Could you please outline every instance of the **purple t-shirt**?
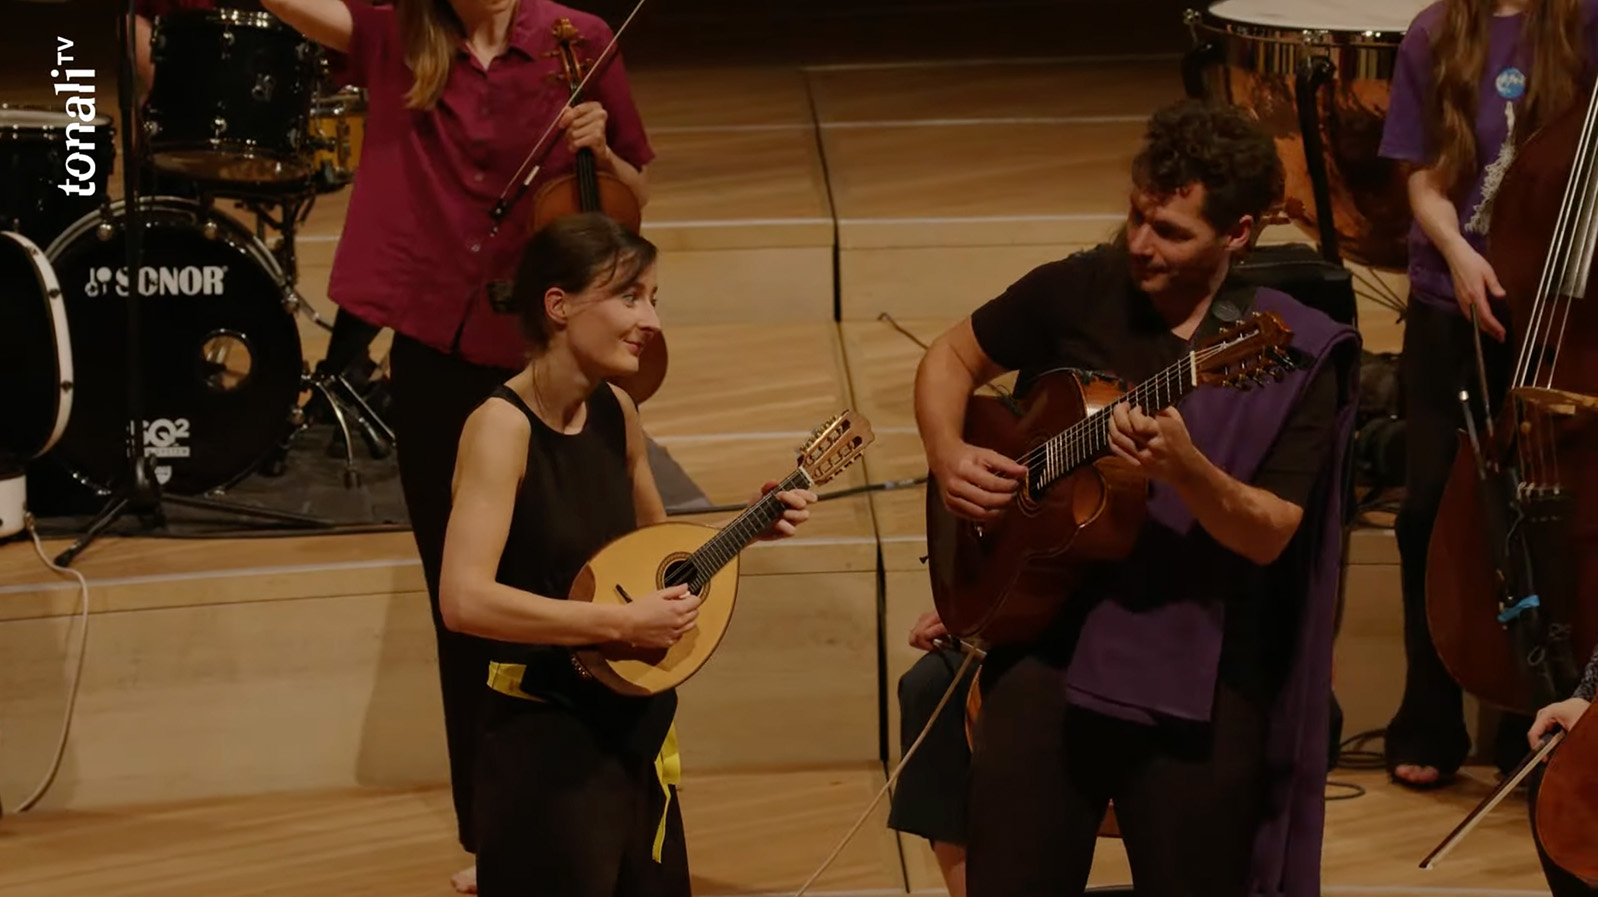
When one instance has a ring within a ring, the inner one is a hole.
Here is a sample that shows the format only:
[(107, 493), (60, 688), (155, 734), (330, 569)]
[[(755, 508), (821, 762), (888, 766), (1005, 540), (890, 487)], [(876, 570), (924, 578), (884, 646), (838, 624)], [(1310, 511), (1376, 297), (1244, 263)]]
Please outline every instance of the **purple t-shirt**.
[[(1512, 127), (1528, 88), (1531, 65), (1521, 41), (1524, 13), (1491, 18), (1487, 58), (1480, 86), (1476, 124), (1477, 168), (1465, 201), (1458, 205), (1462, 234), (1479, 251), (1484, 251), (1493, 197), (1499, 180), (1512, 160)], [(1425, 126), (1428, 104), (1433, 103), (1434, 66), (1432, 43), (1443, 22), (1444, 3), (1438, 2), (1421, 11), (1408, 29), (1399, 49), (1380, 153), (1385, 158), (1425, 165), (1431, 163), (1433, 150)], [(1457, 311), (1449, 268), (1442, 255), (1417, 222), (1412, 225), (1408, 240), (1410, 285), (1414, 299)], [(1598, 57), (1598, 0), (1581, 0), (1589, 73)]]

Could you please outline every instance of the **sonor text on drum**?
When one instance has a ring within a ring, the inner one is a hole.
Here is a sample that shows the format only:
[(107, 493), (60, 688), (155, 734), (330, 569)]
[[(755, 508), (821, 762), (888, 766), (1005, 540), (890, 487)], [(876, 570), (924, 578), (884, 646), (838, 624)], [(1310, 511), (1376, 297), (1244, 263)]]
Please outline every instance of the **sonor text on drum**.
[[(140, 291), (143, 296), (224, 296), (227, 266), (208, 265), (191, 267), (145, 267), (141, 269)], [(83, 289), (85, 296), (96, 297), (109, 294), (112, 288), (113, 273), (110, 267), (92, 268)], [(115, 270), (115, 294), (124, 297), (128, 296), (128, 281), (126, 268)]]

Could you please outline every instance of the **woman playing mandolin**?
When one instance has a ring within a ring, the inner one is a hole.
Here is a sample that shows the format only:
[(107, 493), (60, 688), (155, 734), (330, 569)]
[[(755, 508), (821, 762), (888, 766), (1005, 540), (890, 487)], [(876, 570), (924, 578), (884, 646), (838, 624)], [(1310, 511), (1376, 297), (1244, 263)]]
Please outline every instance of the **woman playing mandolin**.
[[(644, 697), (623, 697), (580, 673), (568, 648), (618, 641), (644, 648), (668, 648), (694, 628), (699, 599), (682, 587), (631, 596), (631, 603), (610, 605), (565, 599), (584, 564), (612, 539), (667, 518), (647, 463), (637, 410), (626, 393), (606, 381), (635, 370), (644, 347), (657, 333), (655, 247), (605, 216), (585, 213), (556, 220), (532, 239), (517, 273), (513, 295), (533, 359), (473, 411), (462, 434), (443, 566), (440, 609), (449, 628), (491, 641), (488, 700), (476, 775), (477, 887), (485, 897), (549, 894), (564, 897), (675, 897), (689, 893), (686, 851), (673, 785), (677, 763), (674, 732), (675, 691)], [(789, 536), (808, 516), (812, 492), (796, 490), (778, 494), (787, 507), (765, 538)]]
[[(1460, 688), (1439, 659), (1428, 623), (1425, 595), (1428, 548), (1463, 424), (1459, 392), (1468, 389), (1478, 418), (1484, 407), (1496, 414), (1509, 373), (1502, 286), (1484, 254), (1496, 187), (1519, 142), (1567, 108), (1592, 82), (1593, 63), (1598, 61), (1598, 3), (1593, 0), (1444, 0), (1418, 14), (1401, 45), (1382, 146), (1383, 156), (1414, 165), (1408, 186), (1415, 223), (1410, 236), (1410, 289), (1401, 374), (1406, 404), (1406, 495), (1395, 527), (1401, 560), (1407, 670), (1402, 704), (1386, 729), (1387, 764), (1394, 781), (1413, 787), (1431, 787), (1450, 781), (1469, 749)], [(1517, 726), (1501, 730), (1498, 764), (1507, 769), (1519, 758)], [(1485, 371), (1493, 395), (1482, 405), (1472, 316), (1488, 339), (1481, 340)]]
[[(489, 644), (480, 639), (447, 631), (438, 612), (438, 581), (457, 445), (467, 415), (492, 389), (524, 367), (526, 346), (502, 297), (527, 240), (533, 196), (542, 182), (572, 172), (577, 150), (590, 149), (599, 169), (627, 185), (642, 205), (649, 195), (646, 166), (653, 158), (620, 57), (614, 55), (574, 103), (565, 76), (556, 28), (568, 19), (581, 35), (586, 57), (598, 56), (613, 34), (600, 18), (545, 0), (402, 0), (380, 8), (355, 0), (263, 0), (263, 5), (290, 26), (347, 58), (346, 75), (369, 97), (363, 149), (327, 290), (341, 313), (396, 333), (390, 358), (399, 468), (406, 504), (432, 600), (455, 811), (463, 849), (473, 852), (471, 783)], [(491, 214), (553, 121), (564, 135), (541, 160), (540, 178), (497, 223)], [(470, 869), (457, 876), (457, 889), (471, 890)]]

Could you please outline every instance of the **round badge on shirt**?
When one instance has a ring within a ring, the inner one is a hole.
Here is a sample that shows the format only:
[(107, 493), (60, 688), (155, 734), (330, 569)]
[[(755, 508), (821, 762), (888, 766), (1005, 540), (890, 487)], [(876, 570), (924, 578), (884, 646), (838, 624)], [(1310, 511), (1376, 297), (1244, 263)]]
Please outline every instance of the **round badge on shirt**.
[(1501, 71), (1495, 81), (1495, 88), (1502, 99), (1514, 101), (1520, 98), (1526, 93), (1526, 75), (1516, 67), (1510, 67)]

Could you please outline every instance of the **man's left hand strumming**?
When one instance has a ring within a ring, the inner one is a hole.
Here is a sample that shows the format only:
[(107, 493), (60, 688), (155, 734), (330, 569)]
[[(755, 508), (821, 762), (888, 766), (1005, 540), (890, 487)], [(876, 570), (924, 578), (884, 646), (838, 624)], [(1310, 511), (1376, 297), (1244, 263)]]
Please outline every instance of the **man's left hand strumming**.
[(1111, 452), (1152, 478), (1172, 485), (1196, 518), (1217, 542), (1259, 565), (1272, 563), (1289, 544), (1303, 516), (1302, 508), (1269, 491), (1240, 482), (1213, 464), (1194, 446), (1180, 413), (1172, 406), (1151, 417), (1138, 408), (1122, 403), (1112, 409), (1110, 435)]
[(1194, 446), (1180, 413), (1172, 406), (1151, 417), (1140, 408), (1123, 402), (1114, 406), (1111, 417), (1110, 442), (1112, 453), (1143, 471), (1150, 477), (1176, 485), (1198, 474), (1207, 461)]

